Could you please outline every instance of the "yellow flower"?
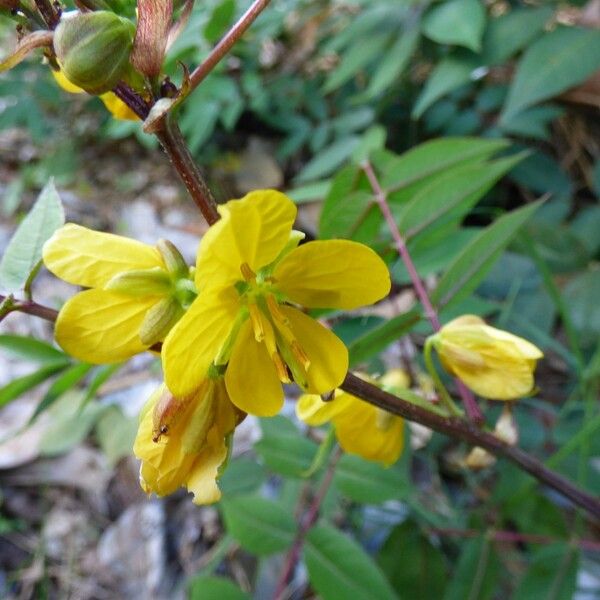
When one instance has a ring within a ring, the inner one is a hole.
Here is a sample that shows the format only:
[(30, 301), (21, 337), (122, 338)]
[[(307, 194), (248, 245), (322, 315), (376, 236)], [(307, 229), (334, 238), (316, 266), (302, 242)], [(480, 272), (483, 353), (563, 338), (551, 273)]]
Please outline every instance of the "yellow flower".
[(43, 259), (47, 268), (57, 276), (70, 283), (92, 289), (79, 293), (65, 303), (59, 313), (55, 327), (56, 340), (65, 351), (83, 361), (99, 364), (121, 361), (147, 349), (163, 339), (171, 327), (195, 297), (195, 286), (189, 278), (189, 269), (178, 251), (170, 242), (161, 239), (155, 247), (127, 238), (111, 234), (98, 232), (73, 224), (67, 224), (54, 233), (44, 246)]
[(446, 371), (462, 380), (473, 391), (483, 397), (498, 400), (512, 400), (528, 395), (534, 388), (534, 373), (537, 361), (543, 357), (543, 353), (535, 346), (524, 339), (485, 324), (480, 317), (472, 315), (465, 315), (455, 319), (442, 327), (440, 331), (429, 339), (437, 351), (442, 364)]
[[(113, 117), (119, 120), (131, 120), (136, 121), (140, 119), (125, 103), (112, 92), (107, 92), (98, 96), (102, 101)], [(51, 69), (52, 73), (59, 86), (68, 93), (77, 94), (86, 93), (83, 89), (75, 85), (69, 81), (62, 71), (58, 71)]]
[(201, 241), (196, 264), (196, 281), (200, 294), (183, 318), (173, 329), (165, 341), (162, 354), (167, 386), (176, 395), (188, 395), (207, 374), (212, 364), (220, 373), (226, 366), (225, 381), (231, 400), (243, 411), (262, 416), (275, 415), (284, 403), (281, 382), (288, 383), (292, 379), (307, 392), (324, 393), (338, 386), (346, 374), (348, 363), (347, 349), (333, 333), (291, 304), (309, 307), (351, 309), (377, 301), (388, 293), (390, 286), (389, 273), (383, 261), (370, 249), (358, 243), (344, 240), (316, 241), (297, 246), (303, 235), (291, 230), (297, 209), (291, 200), (277, 191), (263, 190), (254, 192), (220, 207), (221, 220), (211, 227)]
[[(296, 413), (299, 418), (310, 426), (319, 426), (329, 422), (333, 423), (338, 442), (345, 452), (358, 455), (368, 460), (379, 462), (387, 466), (397, 461), (402, 452), (404, 440), (404, 423), (403, 419), (374, 406), (341, 390), (336, 390), (334, 398), (330, 401), (324, 402), (319, 395), (302, 395), (296, 405)], [(410, 383), (405, 373), (401, 379), (396, 370), (390, 378), (383, 377), (380, 383), (391, 392), (396, 385), (405, 389)]]
[(206, 379), (192, 395), (177, 400), (168, 390), (164, 384), (153, 394), (140, 415), (140, 424), (134, 446), (134, 454), (142, 461), (140, 469), (140, 483), (144, 491), (162, 496), (170, 494), (184, 485), (194, 496), (194, 504), (206, 504), (219, 501), (221, 494), (216, 481), (228, 457), (230, 436), (241, 417), (229, 399), (222, 379)]

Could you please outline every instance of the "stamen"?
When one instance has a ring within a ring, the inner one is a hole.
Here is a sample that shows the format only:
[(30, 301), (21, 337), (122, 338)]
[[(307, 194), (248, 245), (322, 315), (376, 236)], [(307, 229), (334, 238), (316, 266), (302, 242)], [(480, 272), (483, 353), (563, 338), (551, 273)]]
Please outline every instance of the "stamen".
[(309, 358), (306, 353), (297, 340), (294, 339), (291, 343), (291, 351), (294, 356), (300, 363), (307, 372), (309, 368), (311, 363)]
[(276, 369), (277, 375), (279, 379), (282, 383), (292, 383), (288, 373), (288, 370), (283, 360), (277, 351), (270, 355)]
[(250, 318), (252, 323), (255, 339), (259, 343), (263, 341), (265, 337), (265, 332), (263, 324), (263, 319), (261, 315), (260, 310), (256, 304), (251, 303), (247, 305), (250, 313)]
[(256, 280), (256, 275), (252, 270), (248, 264), (248, 263), (245, 262), (241, 264), (240, 268), (242, 275), (247, 282), (251, 282)]
[(267, 305), (270, 312), (277, 325), (281, 325), (289, 328), (290, 324), (289, 320), (281, 310), (278, 303), (273, 294), (267, 294), (266, 299)]

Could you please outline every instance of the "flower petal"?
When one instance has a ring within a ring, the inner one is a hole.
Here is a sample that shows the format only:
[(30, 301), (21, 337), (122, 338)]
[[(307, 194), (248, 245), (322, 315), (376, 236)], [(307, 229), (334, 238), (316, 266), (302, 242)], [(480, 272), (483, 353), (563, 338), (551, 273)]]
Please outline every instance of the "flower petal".
[(196, 282), (199, 289), (206, 285), (226, 285), (242, 279), (240, 269), (241, 263), (247, 263), (254, 272), (271, 263), (285, 246), (288, 241), (297, 210), (293, 202), (283, 194), (274, 190), (259, 190), (250, 193), (240, 200), (232, 200), (220, 208), (222, 219), (212, 226), (204, 236), (200, 244), (197, 260)]
[(151, 246), (129, 238), (112, 234), (95, 231), (70, 223), (57, 230), (43, 247), (43, 259), (47, 268), (58, 277), (70, 283), (87, 287), (102, 287), (114, 276), (125, 271), (158, 267), (164, 268), (164, 264), (157, 250)]
[(58, 70), (51, 69), (52, 74), (55, 80), (60, 87), (65, 91), (69, 93), (76, 94), (81, 94), (86, 92), (81, 88), (72, 83), (64, 74), (62, 71)]
[(209, 504), (216, 502), (220, 499), (221, 493), (217, 484), (217, 479), (220, 467), (226, 459), (228, 454), (228, 450), (227, 446), (221, 438), (217, 444), (207, 446), (202, 452), (198, 454), (192, 468), (188, 475), (186, 485), (187, 489), (194, 494), (194, 498), (193, 502), (198, 505)]
[(351, 401), (351, 396), (338, 390), (333, 400), (324, 402), (318, 394), (305, 394), (301, 396), (296, 404), (296, 416), (310, 426), (320, 426), (331, 420), (348, 408)]
[(348, 351), (342, 341), (333, 333), (311, 317), (294, 308), (286, 306), (279, 307), (291, 323), (291, 328), (300, 345), (310, 360), (310, 365), (307, 371), (308, 392), (320, 394), (333, 390), (341, 384), (348, 370)]
[(147, 349), (140, 339), (139, 331), (144, 318), (157, 299), (137, 299), (102, 290), (93, 289), (79, 293), (66, 302), (60, 311), (55, 326), (55, 336), (58, 343), (67, 353), (80, 360), (96, 364), (112, 363), (124, 360)]
[(310, 308), (327, 308), (352, 309), (378, 301), (389, 293), (391, 283), (389, 272), (385, 264), (375, 252), (363, 244), (347, 240), (312, 241), (298, 247), (285, 256), (275, 269), (274, 276), (278, 282), (278, 289), (294, 302)]
[(251, 322), (247, 321), (241, 328), (233, 350), (225, 376), (225, 383), (232, 402), (239, 408), (248, 413), (263, 417), (272, 416), (279, 412), (283, 404), (284, 394), (274, 366), (264, 343), (256, 342)]
[(165, 340), (162, 350), (162, 361), (166, 384), (175, 396), (186, 396), (195, 390), (206, 376), (208, 369), (229, 333), (239, 308), (237, 295), (234, 289), (218, 290), (210, 293), (204, 292), (194, 301), (186, 313), (171, 330)]
[(337, 416), (334, 420), (337, 438), (341, 446), (346, 452), (358, 455), (368, 460), (377, 461), (389, 466), (399, 458), (403, 448), (404, 432), (404, 424), (401, 418), (394, 416), (390, 416), (390, 425), (384, 429), (377, 426), (377, 408), (357, 398), (353, 398), (352, 406)]
[(104, 104), (107, 109), (115, 119), (122, 120), (139, 121), (140, 119), (134, 111), (128, 106), (117, 96), (112, 92), (108, 92), (100, 95), (100, 99)]

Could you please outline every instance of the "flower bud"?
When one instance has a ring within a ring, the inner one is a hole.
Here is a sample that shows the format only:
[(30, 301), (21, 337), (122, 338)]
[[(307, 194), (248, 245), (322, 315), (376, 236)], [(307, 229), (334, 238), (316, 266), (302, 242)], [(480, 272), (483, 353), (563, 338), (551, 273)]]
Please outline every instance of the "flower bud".
[(157, 243), (156, 246), (164, 262), (169, 273), (179, 278), (189, 276), (189, 268), (184, 258), (174, 244), (168, 240), (164, 239), (160, 239)]
[(109, 280), (104, 289), (134, 297), (153, 296), (162, 296), (170, 294), (172, 290), (172, 283), (170, 278), (166, 272), (160, 267), (153, 267), (155, 268), (132, 270), (123, 272), (116, 275)]
[(109, 91), (124, 77), (130, 66), (129, 59), (136, 28), (132, 22), (108, 11), (96, 11), (63, 17), (55, 31), (54, 47), (61, 69), (69, 81), (91, 94), (99, 94)]
[(156, 343), (163, 341), (167, 334), (183, 314), (181, 306), (175, 298), (169, 297), (161, 300), (154, 305), (147, 313), (140, 328), (139, 335), (140, 339), (144, 345), (152, 346)]

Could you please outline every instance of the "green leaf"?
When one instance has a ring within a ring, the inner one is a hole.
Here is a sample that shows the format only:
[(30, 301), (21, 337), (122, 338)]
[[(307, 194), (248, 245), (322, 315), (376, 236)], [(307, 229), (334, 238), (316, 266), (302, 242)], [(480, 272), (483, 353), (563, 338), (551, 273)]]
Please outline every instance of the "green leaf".
[(577, 576), (579, 565), (579, 552), (566, 543), (556, 543), (539, 549), (533, 555), (531, 565), (521, 581), (514, 595), (511, 600), (529, 600), (533, 598), (540, 598), (556, 600), (571, 600), (576, 592)]
[(432, 40), (442, 44), (450, 44), (463, 46), (476, 52), (481, 49), (481, 38), (484, 30), (486, 18), (485, 8), (479, 0), (451, 0), (443, 3), (430, 10), (423, 20), (422, 29), (423, 33)]
[(257, 462), (255, 458), (237, 458), (230, 461), (225, 471), (219, 480), (219, 487), (226, 498), (241, 494), (247, 494), (256, 490), (264, 483), (266, 475), (264, 467)]
[(84, 406), (92, 400), (101, 386), (113, 376), (125, 363), (117, 363), (115, 364), (102, 365), (98, 367), (93, 376), (82, 402)]
[(21, 336), (8, 334), (0, 335), (0, 347), (13, 356), (25, 360), (40, 363), (54, 363), (58, 361), (68, 361), (69, 357), (61, 351), (50, 344), (41, 340), (25, 336)]
[(371, 358), (383, 350), (393, 342), (398, 340), (409, 331), (420, 319), (419, 313), (414, 310), (396, 316), (382, 324), (374, 327), (367, 332), (350, 343), (348, 347), (350, 366), (354, 366)]
[(262, 437), (254, 446), (255, 450), (263, 460), (266, 466), (274, 472), (291, 477), (302, 477), (303, 472), (307, 470), (311, 465), (318, 448), (315, 443), (305, 438), (289, 420), (280, 416), (267, 419), (261, 419)]
[(391, 600), (397, 598), (381, 571), (368, 554), (354, 541), (345, 535), (329, 526), (317, 526), (309, 530), (304, 547), (304, 557), (311, 585), (324, 600), (350, 599), (355, 600)]
[(501, 139), (489, 139), (465, 137), (448, 137), (423, 143), (398, 157), (389, 161), (382, 172), (382, 185), (388, 192), (394, 190), (405, 188), (414, 183), (437, 174), (452, 167), (469, 161), (480, 162), (508, 146), (509, 141)]
[(323, 93), (328, 93), (336, 89), (354, 77), (360, 71), (382, 54), (383, 49), (389, 42), (390, 36), (379, 33), (378, 35), (371, 35), (361, 39), (361, 43), (351, 45), (344, 53), (340, 64), (329, 75), (323, 88)]
[(96, 403), (82, 406), (83, 392), (71, 391), (62, 395), (59, 400), (54, 403), (47, 413), (51, 415), (50, 426), (45, 430), (40, 442), (40, 453), (47, 456), (53, 456), (65, 453), (84, 440), (102, 414), (110, 408)]
[(294, 181), (301, 183), (321, 178), (331, 173), (350, 157), (360, 142), (360, 136), (350, 135), (337, 140), (332, 144), (328, 146), (311, 159), (304, 167)]
[(413, 521), (408, 520), (394, 528), (379, 552), (377, 558), (378, 563), (400, 597), (408, 600), (415, 599), (442, 598), (448, 580), (448, 571), (443, 553), (429, 542), (420, 529)]
[(526, 47), (537, 37), (542, 33), (544, 26), (553, 15), (555, 9), (551, 6), (545, 6), (538, 8), (522, 8), (514, 9), (507, 13), (489, 21), (483, 40), (482, 58), (486, 64), (493, 65), (504, 62), (517, 52)]
[(365, 93), (365, 98), (371, 100), (387, 90), (402, 74), (408, 64), (410, 59), (415, 51), (420, 37), (419, 27), (414, 24), (411, 28), (403, 32), (387, 51), (382, 56), (382, 60), (376, 68)]
[(296, 524), (294, 518), (286, 509), (276, 502), (255, 496), (240, 496), (236, 498), (223, 500), (221, 504), (227, 531), (240, 542), (245, 549), (257, 555), (267, 555), (282, 551), (291, 545), (296, 533)]
[(46, 364), (38, 370), (30, 374), (17, 378), (0, 388), (0, 407), (4, 406), (26, 392), (43, 382), (47, 379), (66, 368), (71, 363), (67, 360)]
[(235, 15), (236, 5), (235, 0), (224, 0), (216, 6), (209, 20), (204, 29), (204, 36), (208, 42), (214, 43), (221, 37), (231, 23), (232, 20)]
[(471, 209), (500, 178), (517, 164), (522, 158), (523, 154), (517, 154), (488, 163), (468, 164), (449, 171), (436, 178), (413, 197), (411, 201), (406, 204), (396, 218), (399, 229), (403, 233), (405, 240), (409, 240), (419, 234), (425, 229), (434, 225), (438, 226), (461, 220)]
[(188, 600), (251, 600), (251, 596), (244, 592), (231, 581), (222, 577), (212, 576), (201, 576), (190, 579)]
[(410, 484), (402, 470), (398, 467), (385, 468), (374, 462), (365, 460), (357, 456), (344, 454), (339, 462), (335, 472), (334, 482), (339, 491), (348, 498), (357, 502), (364, 503), (379, 504), (391, 499), (404, 499), (410, 494)]
[(539, 207), (542, 202), (538, 201), (527, 205), (502, 216), (476, 236), (462, 251), (441, 278), (432, 296), (433, 301), (440, 306), (446, 306), (450, 301), (457, 302), (467, 297), (480, 283), (504, 249), (520, 228), (533, 214)]
[(600, 31), (593, 29), (585, 29), (573, 27), (561, 27), (546, 35), (530, 46), (519, 63), (500, 121), (501, 125), (508, 124), (515, 115), (532, 105), (552, 97), (584, 81), (600, 67)]
[(95, 427), (95, 437), (99, 444), (110, 465), (114, 467), (118, 461), (127, 456), (131, 455), (139, 424), (139, 419), (135, 416), (128, 416), (118, 407), (113, 405), (108, 407), (98, 420)]
[(325, 180), (312, 183), (286, 191), (286, 194), (297, 204), (301, 204), (314, 201), (321, 200), (327, 195), (331, 184), (330, 180)]
[(457, 564), (454, 568), (443, 598), (445, 600), (463, 600), (468, 599), (489, 600), (493, 597), (499, 573), (499, 562), (492, 545), (488, 539), (483, 538), (468, 540), (462, 547), (462, 551)]
[(438, 100), (470, 81), (475, 71), (479, 65), (479, 61), (476, 58), (467, 56), (449, 56), (439, 62), (430, 75), (421, 94), (418, 97), (413, 108), (411, 115), (413, 119), (419, 119), (428, 108)]
[(594, 345), (600, 336), (600, 304), (598, 300), (600, 296), (600, 270), (591, 270), (577, 275), (566, 285), (564, 292), (564, 298), (570, 314), (572, 323), (579, 334), (583, 345)]
[(50, 180), (42, 190), (31, 210), (20, 224), (12, 237), (0, 262), (0, 287), (10, 292), (17, 291), (23, 287), (30, 274), (42, 257), (42, 248), (44, 244), (59, 227), (64, 224), (64, 213), (61, 202), (52, 180)]
[(73, 387), (86, 376), (93, 366), (86, 363), (78, 363), (65, 370), (52, 384), (41, 401), (37, 406), (29, 421), (29, 425), (33, 423), (41, 413), (48, 409), (60, 396)]

